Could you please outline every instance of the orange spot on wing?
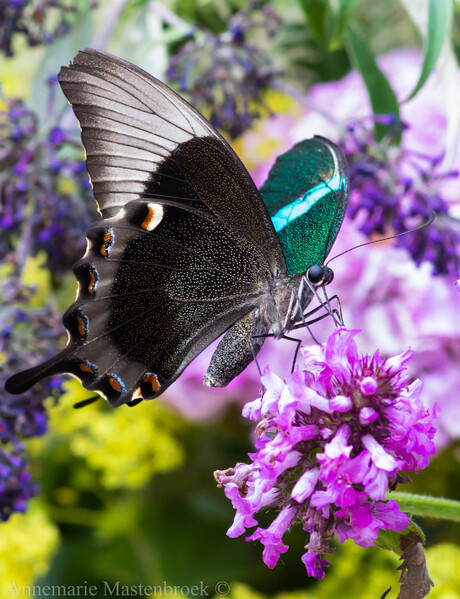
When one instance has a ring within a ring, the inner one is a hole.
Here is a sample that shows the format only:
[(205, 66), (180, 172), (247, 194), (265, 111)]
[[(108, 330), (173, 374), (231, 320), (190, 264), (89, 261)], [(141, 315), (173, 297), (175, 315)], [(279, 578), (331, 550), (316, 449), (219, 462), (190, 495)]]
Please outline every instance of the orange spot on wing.
[(102, 256), (107, 256), (108, 254), (109, 245), (112, 239), (112, 235), (111, 235), (110, 231), (106, 231), (103, 236), (103, 244), (101, 248), (100, 252)]
[(145, 229), (149, 229), (150, 226), (153, 219), (155, 215), (155, 211), (153, 207), (149, 205), (148, 206), (148, 213), (141, 225), (141, 227)]
[(84, 336), (86, 333), (85, 323), (82, 317), (78, 316), (77, 317), (78, 331), (81, 336)]
[(152, 390), (155, 392), (159, 391), (161, 387), (161, 385), (159, 382), (158, 377), (154, 374), (150, 374), (146, 376), (143, 379), (145, 383), (150, 383), (152, 387)]
[(120, 382), (116, 379), (112, 377), (110, 377), (109, 376), (108, 381), (110, 385), (115, 391), (120, 392), (121, 390), (121, 386)]
[(94, 374), (94, 372), (92, 368), (86, 364), (84, 363), (80, 363), (79, 367), (82, 372), (87, 372), (93, 374)]
[(89, 270), (89, 274), (90, 282), (88, 286), (88, 291), (91, 293), (95, 292), (94, 291), (94, 287), (96, 282), (96, 278), (93, 272)]

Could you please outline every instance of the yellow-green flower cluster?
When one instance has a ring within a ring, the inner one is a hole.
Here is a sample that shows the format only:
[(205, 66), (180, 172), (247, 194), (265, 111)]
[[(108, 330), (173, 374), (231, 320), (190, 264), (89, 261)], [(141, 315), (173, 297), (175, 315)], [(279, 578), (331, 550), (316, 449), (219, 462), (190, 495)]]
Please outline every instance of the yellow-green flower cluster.
[(33, 499), (29, 504), (27, 512), (23, 514), (13, 514), (8, 521), (2, 524), (0, 538), (0, 597), (16, 596), (16, 590), (32, 585), (37, 578), (45, 574), (49, 568), (50, 561), (58, 545), (59, 537), (58, 529), (49, 519), (41, 504)]
[[(375, 599), (391, 586), (387, 599), (395, 599), (399, 590), (398, 580), (401, 573), (396, 569), (400, 563), (396, 555), (388, 551), (377, 549), (365, 550), (347, 541), (339, 548), (341, 559), (335, 559), (334, 570), (331, 575), (313, 586), (309, 589), (280, 593), (270, 597), (256, 591), (247, 585), (239, 583), (232, 584), (229, 599), (326, 599), (338, 597), (342, 599)], [(460, 599), (460, 548), (452, 544), (445, 543), (428, 548), (426, 553), (429, 573), (435, 584), (430, 593), (430, 599)]]
[(50, 434), (45, 442), (52, 443), (56, 438), (64, 437), (73, 455), (86, 461), (89, 467), (99, 472), (102, 485), (108, 489), (133, 488), (141, 487), (155, 474), (171, 470), (181, 465), (184, 455), (183, 448), (175, 436), (184, 426), (183, 422), (174, 414), (165, 409), (159, 402), (144, 402), (133, 408), (123, 406), (117, 409), (110, 408), (101, 401), (77, 410), (72, 409), (72, 404), (86, 396), (78, 381), (72, 380), (65, 384), (66, 393), (61, 397), (59, 404), (49, 409), (49, 424)]

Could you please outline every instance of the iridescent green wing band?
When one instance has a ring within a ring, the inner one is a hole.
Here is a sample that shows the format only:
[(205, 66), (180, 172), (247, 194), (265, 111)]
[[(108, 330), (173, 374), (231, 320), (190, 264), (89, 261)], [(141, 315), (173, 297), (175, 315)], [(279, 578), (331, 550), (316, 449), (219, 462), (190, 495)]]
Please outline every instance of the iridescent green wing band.
[(349, 184), (347, 163), (342, 151), (336, 145), (322, 137), (317, 136), (294, 145), (291, 150), (278, 157), (270, 172), (267, 180), (260, 190), (262, 197), (272, 219), (286, 262), (288, 275), (293, 275), (307, 271), (309, 267), (315, 264), (323, 264), (335, 240), (342, 223), (347, 205)]

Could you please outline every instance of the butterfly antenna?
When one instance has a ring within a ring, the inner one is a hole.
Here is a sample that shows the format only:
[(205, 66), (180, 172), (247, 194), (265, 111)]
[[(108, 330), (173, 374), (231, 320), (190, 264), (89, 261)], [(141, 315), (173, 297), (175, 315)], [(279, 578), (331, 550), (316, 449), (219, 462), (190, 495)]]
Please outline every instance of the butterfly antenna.
[(436, 213), (433, 211), (428, 221), (425, 222), (418, 226), (398, 234), (387, 237), (374, 240), (360, 244), (338, 254), (330, 259), (325, 265), (326, 266), (331, 262), (337, 258), (346, 254), (358, 248), (377, 243), (389, 240), (409, 234), (425, 228), (429, 226), (433, 223), (436, 218)]

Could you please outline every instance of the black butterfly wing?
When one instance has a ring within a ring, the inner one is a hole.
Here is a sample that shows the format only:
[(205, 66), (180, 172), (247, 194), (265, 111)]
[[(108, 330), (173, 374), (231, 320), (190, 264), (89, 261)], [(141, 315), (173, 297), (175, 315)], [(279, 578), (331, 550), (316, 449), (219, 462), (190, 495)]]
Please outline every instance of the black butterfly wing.
[(80, 285), (77, 299), (64, 316), (64, 323), (70, 335), (69, 343), (63, 351), (46, 363), (12, 377), (7, 383), (7, 390), (19, 394), (46, 376), (59, 372), (68, 372), (80, 378), (87, 388), (104, 394), (113, 406), (139, 398), (157, 397), (176, 379), (191, 360), (238, 319), (254, 308), (276, 274), (285, 270), (284, 259), (267, 211), (251, 178), (229, 146), (197, 112), (171, 90), (143, 71), (115, 57), (90, 50), (78, 54), (72, 66), (63, 68), (58, 79), (80, 122), (90, 177), (103, 219), (88, 229), (88, 252), (73, 268)]

